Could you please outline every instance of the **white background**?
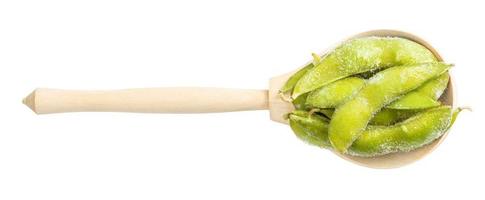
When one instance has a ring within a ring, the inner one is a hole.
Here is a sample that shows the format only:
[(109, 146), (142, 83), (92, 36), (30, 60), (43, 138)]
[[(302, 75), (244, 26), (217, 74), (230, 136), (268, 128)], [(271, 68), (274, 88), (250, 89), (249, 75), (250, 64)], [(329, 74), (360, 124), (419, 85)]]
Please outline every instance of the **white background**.
[[(108, 1), (104, 0), (64, 1), (5, 1), (0, 4), (0, 199), (266, 199), (360, 199), (364, 198), (383, 199), (484, 199), (485, 168), (483, 102), (485, 43), (483, 25), (484, 13), (482, 5), (465, 1), (454, 3), (423, 1), (296, 1), (292, 3), (281, 1)], [(457, 105), (473, 107), (474, 111), (462, 113), (445, 142), (433, 153), (417, 163), (401, 168), (389, 170), (370, 169), (349, 163), (327, 151), (306, 145), (295, 137), (289, 127), (270, 121), (267, 111), (195, 115), (135, 114), (119, 113), (78, 113), (37, 116), (19, 102), (36, 87), (79, 89), (113, 89), (137, 87), (180, 86), (208, 86), (242, 88), (266, 88), (269, 78), (294, 69), (309, 61), (311, 52), (320, 52), (344, 38), (359, 32), (382, 28), (405, 30), (425, 38), (438, 49), (446, 61), (457, 64), (451, 71), (458, 94)]]

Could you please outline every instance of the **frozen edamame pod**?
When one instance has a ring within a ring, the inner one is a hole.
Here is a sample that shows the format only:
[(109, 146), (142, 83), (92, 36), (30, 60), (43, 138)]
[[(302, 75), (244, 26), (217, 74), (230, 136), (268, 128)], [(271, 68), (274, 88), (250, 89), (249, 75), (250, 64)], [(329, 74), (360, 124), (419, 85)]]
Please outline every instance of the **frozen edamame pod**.
[(433, 62), (437, 61), (433, 54), (425, 47), (415, 42), (403, 38), (385, 37), (367, 37), (363, 38), (359, 38), (347, 41), (328, 54), (318, 65), (312, 68), (299, 79), (295, 85), (293, 90), (292, 97), (295, 98), (302, 94), (309, 92), (335, 81), (352, 75), (387, 67), (411, 64)]
[[(387, 109), (385, 108), (380, 111), (374, 115), (374, 116), (369, 123), (369, 125), (380, 125), (384, 126), (391, 125), (398, 122), (408, 118), (420, 111), (424, 111), (422, 109), (418, 110), (399, 110)], [(334, 112), (334, 108), (329, 108), (327, 109), (321, 109), (317, 112), (321, 113), (330, 119), (331, 119), (332, 116)]]
[[(404, 95), (385, 107), (390, 109), (384, 109), (378, 112), (372, 119), (369, 124), (374, 125), (390, 125), (408, 118), (414, 114), (419, 110), (438, 106), (442, 104), (437, 100), (446, 88), (449, 78), (449, 73), (444, 73), (438, 77), (429, 81), (428, 81), (418, 88)], [(349, 77), (334, 82), (309, 93), (308, 97), (304, 100), (307, 94), (302, 95), (293, 102), (297, 109), (303, 109), (318, 108), (323, 109), (319, 112), (325, 111), (325, 115), (331, 119), (334, 110), (327, 108), (334, 108), (345, 100), (350, 98), (362, 88), (364, 84), (364, 80), (356, 77)], [(308, 106), (302, 106), (303, 103)]]
[(329, 84), (321, 88), (314, 91), (310, 92), (306, 100), (306, 104), (312, 107), (323, 108), (333, 108), (337, 106), (357, 93), (365, 84), (365, 80), (360, 78), (354, 77), (350, 77), (348, 78), (342, 79)]
[(442, 104), (438, 101), (425, 95), (412, 91), (393, 102), (387, 106), (386, 107), (386, 108), (397, 109), (421, 109), (435, 107), (440, 105)]
[(306, 103), (307, 95), (309, 94), (304, 94), (302, 95), (301, 95), (294, 100), (292, 102), (293, 106), (294, 104), (295, 109), (300, 110), (308, 110), (308, 108)]
[[(390, 126), (369, 126), (356, 141), (352, 144), (347, 153), (354, 156), (367, 157), (378, 156), (398, 152), (404, 152), (416, 149), (430, 143), (441, 136), (453, 123), (457, 115), (462, 109), (459, 108), (452, 111), (450, 106), (442, 106), (430, 109), (418, 113), (412, 117), (398, 124)], [(303, 111), (296, 111), (290, 114), (290, 125), (297, 136), (310, 144), (328, 149), (332, 149), (329, 142), (327, 132), (328, 123), (325, 119), (311, 115), (307, 112)]]
[(351, 99), (338, 107), (332, 117), (329, 127), (329, 138), (334, 148), (340, 152), (345, 153), (352, 143), (360, 136), (375, 113), (400, 96), (415, 89), (427, 81), (444, 73), (449, 69), (450, 65), (442, 63), (427, 63), (423, 64), (418, 64), (394, 67), (382, 71), (373, 76), (361, 90)]
[(280, 93), (284, 93), (292, 91), (298, 80), (304, 75), (308, 72), (308, 70), (314, 67), (313, 63), (309, 63), (309, 64), (299, 70), (294, 74), (290, 77), (280, 90)]
[[(349, 77), (331, 83), (309, 93), (306, 101), (307, 107), (326, 108), (333, 108), (342, 103), (357, 93), (365, 83), (365, 80), (355, 77)], [(386, 108), (399, 109), (421, 109), (435, 107), (442, 104), (437, 100), (441, 95), (447, 86), (449, 75), (446, 73), (437, 78), (428, 81), (415, 90), (408, 93), (386, 106)], [(301, 103), (302, 99), (298, 102)]]
[(292, 91), (294, 87), (301, 77), (307, 73), (310, 69), (317, 65), (321, 62), (322, 57), (315, 53), (312, 53), (313, 61), (313, 62), (306, 65), (306, 66), (299, 70), (294, 74), (290, 77), (280, 90), (280, 93), (284, 93)]
[(444, 73), (438, 77), (427, 82), (420, 87), (415, 90), (410, 92), (397, 100), (386, 106), (387, 108), (398, 109), (417, 109), (434, 107), (440, 105), (440, 102), (436, 100), (442, 95), (448, 84), (449, 78), (449, 73)]
[(295, 111), (292, 113), (290, 113), (288, 117), (290, 126), (297, 137), (306, 142), (310, 144), (318, 146), (327, 148), (331, 146), (328, 140), (328, 123), (325, 119), (321, 117), (316, 115), (312, 115), (307, 112), (303, 111)]
[(347, 153), (351, 155), (369, 157), (382, 155), (397, 152), (406, 152), (428, 144), (438, 138), (447, 130), (451, 123), (452, 114), (451, 107), (447, 106), (442, 106), (430, 109), (417, 114), (414, 116), (402, 122), (392, 126), (369, 126), (355, 141), (350, 147)]
[(429, 83), (425, 83), (422, 87), (419, 87), (415, 92), (420, 93), (436, 100), (437, 99), (441, 96), (447, 87), (448, 86), (449, 78), (449, 73), (444, 73), (438, 77), (429, 81)]
[(420, 111), (424, 111), (422, 109), (420, 110), (401, 110), (387, 109), (385, 108), (380, 111), (376, 113), (369, 123), (371, 125), (377, 125), (386, 126), (394, 124), (405, 119), (409, 118), (415, 114)]

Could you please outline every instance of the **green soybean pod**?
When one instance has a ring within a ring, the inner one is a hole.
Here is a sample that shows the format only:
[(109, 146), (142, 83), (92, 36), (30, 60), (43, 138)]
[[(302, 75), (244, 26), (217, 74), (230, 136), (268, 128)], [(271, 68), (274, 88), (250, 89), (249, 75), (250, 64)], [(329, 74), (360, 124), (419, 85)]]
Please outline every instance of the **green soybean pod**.
[[(310, 108), (332, 108), (339, 105), (359, 91), (365, 83), (365, 81), (356, 77), (349, 77), (331, 83), (309, 93), (306, 102), (300, 98), (308, 94), (301, 95), (296, 99), (300, 99), (298, 103), (304, 103)], [(386, 108), (397, 109), (421, 109), (435, 107), (442, 104), (437, 100), (446, 88), (449, 76), (447, 72), (437, 78), (428, 81), (415, 90), (408, 93), (386, 106)]]
[(284, 93), (292, 91), (294, 87), (301, 77), (307, 73), (310, 69), (317, 65), (321, 62), (322, 56), (319, 55), (315, 53), (312, 53), (313, 61), (313, 62), (308, 64), (304, 67), (299, 70), (290, 77), (280, 90), (280, 93)]
[(306, 104), (312, 107), (323, 108), (333, 108), (337, 106), (357, 93), (365, 84), (365, 80), (357, 77), (348, 77), (350, 78), (345, 78), (334, 82), (322, 87), (322, 88), (313, 91), (309, 93), (306, 99)]
[[(412, 150), (428, 144), (442, 135), (452, 125), (462, 108), (459, 108), (452, 111), (450, 106), (441, 106), (420, 112), (412, 117), (398, 124), (391, 126), (369, 126), (357, 140), (352, 144), (347, 153), (354, 156), (368, 157), (377, 156), (398, 152), (404, 152)], [(327, 133), (328, 123), (326, 119), (312, 115), (304, 111), (295, 111), (289, 115), (290, 125), (295, 134), (300, 139), (310, 144), (324, 148), (330, 149), (332, 148), (329, 142)]]
[[(458, 108), (452, 111), (450, 106), (442, 106), (418, 112), (416, 115), (398, 124), (390, 126), (369, 126), (357, 140), (352, 144), (347, 153), (354, 156), (368, 157), (384, 155), (390, 153), (410, 151), (425, 145), (440, 137), (448, 129), (452, 126), (458, 115), (464, 108)], [(328, 125), (328, 121), (318, 116), (312, 115), (305, 111), (295, 111), (289, 115), (290, 126), (297, 137), (310, 144), (324, 148), (332, 149), (327, 135)]]
[(447, 106), (442, 106), (430, 109), (417, 114), (414, 116), (402, 122), (392, 126), (369, 126), (355, 141), (350, 147), (347, 153), (354, 156), (358, 156), (369, 157), (382, 155), (390, 153), (401, 152), (407, 152), (428, 144), (438, 138), (447, 130), (451, 123), (452, 114), (451, 107)]
[(435, 107), (441, 105), (441, 103), (440, 102), (425, 95), (415, 92), (411, 92), (407, 94), (388, 105), (386, 108), (397, 109), (421, 109)]
[(294, 87), (292, 95), (294, 99), (300, 95), (314, 90), (337, 80), (356, 74), (388, 67), (401, 65), (432, 62), (437, 61), (432, 52), (423, 46), (415, 42), (406, 39), (394, 37), (366, 37), (349, 40), (338, 47), (331, 52), (316, 66), (312, 68), (298, 80)]
[(306, 103), (306, 98), (307, 100), (308, 93), (305, 94), (301, 95), (292, 101), (293, 106), (294, 104), (295, 109), (300, 110), (307, 110), (312, 109), (308, 107)]
[(386, 109), (382, 109), (382, 110), (376, 113), (373, 117), (369, 123), (371, 125), (380, 125), (385, 126), (390, 125), (398, 121), (400, 117), (399, 118), (399, 113), (394, 110)]
[[(422, 111), (422, 109), (416, 110), (412, 109), (408, 110), (399, 110), (387, 109), (385, 108), (380, 111), (374, 115), (374, 117), (370, 120), (369, 124), (374, 125), (387, 126), (403, 120), (409, 118), (415, 114), (420, 111)], [(321, 109), (317, 112), (324, 114), (327, 118), (331, 119), (332, 116), (335, 110), (333, 108), (330, 108), (326, 109)]]
[(448, 86), (449, 78), (449, 73), (444, 73), (438, 77), (429, 81), (429, 83), (425, 84), (417, 89), (416, 92), (419, 93), (426, 95), (431, 98), (435, 99), (435, 100), (440, 98), (440, 97)]
[(438, 77), (427, 82), (420, 87), (415, 90), (410, 92), (397, 100), (386, 106), (387, 108), (398, 109), (417, 109), (428, 108), (438, 106), (442, 103), (436, 100), (442, 95), (448, 84), (449, 78), (449, 73), (444, 73)]
[(386, 126), (394, 124), (405, 119), (409, 118), (415, 114), (420, 111), (423, 111), (423, 109), (419, 109), (417, 110), (413, 109), (405, 110), (401, 110), (387, 109), (385, 108), (380, 111), (376, 113), (369, 123), (371, 125), (375, 125)]
[(417, 88), (425, 82), (446, 72), (451, 66), (443, 63), (426, 63), (424, 64), (418, 64), (394, 67), (382, 71), (373, 76), (354, 98), (337, 107), (335, 112), (332, 117), (329, 128), (329, 138), (333, 146), (337, 151), (345, 153), (350, 145), (360, 136), (375, 113), (382, 109), (386, 105), (393, 101), (400, 96)]
[(328, 139), (328, 122), (323, 118), (319, 116), (315, 115), (311, 115), (305, 111), (300, 111), (296, 110), (288, 115), (290, 126), (297, 137), (306, 142), (313, 145), (326, 148), (331, 147), (330, 143)]
[[(375, 115), (369, 123), (372, 125), (390, 125), (402, 120), (409, 118), (419, 110), (438, 106), (442, 104), (437, 100), (446, 88), (449, 80), (449, 73), (444, 73), (436, 78), (428, 81), (418, 88), (410, 92), (393, 102), (377, 113)], [(350, 77), (339, 80), (313, 91), (306, 97), (308, 93), (300, 96), (293, 102), (297, 109), (304, 109), (308, 110), (312, 108), (320, 108), (320, 112), (330, 118), (333, 113), (333, 108), (340, 104), (346, 99), (353, 95), (360, 90), (363, 85), (362, 81), (356, 81), (353, 79), (360, 79), (356, 77)]]
[(314, 67), (313, 63), (309, 63), (304, 67), (299, 70), (290, 77), (280, 90), (280, 93), (284, 93), (292, 91), (294, 87), (300, 78), (308, 72), (308, 70)]

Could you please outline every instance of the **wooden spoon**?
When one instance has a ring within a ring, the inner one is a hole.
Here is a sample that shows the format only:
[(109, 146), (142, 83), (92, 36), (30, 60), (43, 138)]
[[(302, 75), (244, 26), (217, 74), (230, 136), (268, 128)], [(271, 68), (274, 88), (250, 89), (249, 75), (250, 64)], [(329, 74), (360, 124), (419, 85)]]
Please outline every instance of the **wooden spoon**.
[[(154, 113), (201, 113), (255, 110), (264, 110), (269, 109), (271, 120), (282, 123), (288, 123), (284, 116), (295, 108), (292, 104), (282, 99), (278, 92), (286, 81), (297, 70), (270, 79), (269, 90), (257, 90), (189, 87), (132, 89), (105, 91), (88, 91), (49, 89), (41, 88), (35, 90), (22, 101), (37, 114), (96, 111), (103, 112), (131, 112)], [(415, 150), (403, 153), (396, 153), (370, 158), (357, 157), (335, 153), (341, 157), (356, 164), (373, 168), (396, 168), (414, 162), (431, 152), (443, 141), (447, 134), (446, 132), (442, 137), (430, 144)], [(392, 30), (374, 30), (355, 35), (347, 39), (372, 36), (388, 36), (406, 38), (421, 44), (429, 49), (442, 62), (441, 57), (434, 48), (422, 39), (409, 33)], [(451, 78), (448, 87), (440, 99), (445, 105), (453, 105), (453, 92)]]

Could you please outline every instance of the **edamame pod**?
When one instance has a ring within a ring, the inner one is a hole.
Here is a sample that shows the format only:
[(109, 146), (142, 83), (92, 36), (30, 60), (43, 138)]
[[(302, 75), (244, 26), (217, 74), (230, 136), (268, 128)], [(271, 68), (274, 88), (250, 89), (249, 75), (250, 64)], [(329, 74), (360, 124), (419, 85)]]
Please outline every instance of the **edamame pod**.
[(420, 93), (412, 91), (405, 95), (404, 95), (393, 102), (386, 106), (386, 108), (397, 109), (421, 109), (435, 107), (440, 105), (442, 104), (438, 101)]
[(306, 94), (300, 95), (299, 97), (292, 101), (293, 106), (294, 104), (295, 109), (300, 110), (309, 110), (308, 105), (307, 107), (306, 101), (308, 93)]
[(421, 87), (419, 87), (415, 92), (420, 93), (434, 99), (439, 99), (447, 87), (448, 86), (449, 78), (449, 73), (444, 73), (438, 77), (429, 81), (430, 82), (425, 84)]
[[(367, 157), (378, 156), (398, 152), (406, 152), (420, 147), (430, 143), (444, 134), (447, 129), (452, 125), (458, 113), (463, 109), (459, 108), (452, 111), (450, 106), (441, 106), (435, 108), (429, 109), (418, 113), (412, 117), (400, 123), (390, 126), (369, 126), (356, 141), (352, 144), (347, 153), (354, 156)], [(303, 111), (296, 111), (290, 114), (290, 125), (299, 138), (313, 145), (328, 149), (332, 149), (327, 134), (328, 123), (325, 119), (311, 115), (307, 112)]]
[[(365, 80), (357, 77), (349, 77), (334, 82), (313, 91), (309, 93), (305, 101), (302, 97), (308, 93), (297, 98), (299, 106), (304, 103), (310, 108), (333, 108), (355, 95), (365, 84)], [(436, 78), (428, 81), (415, 90), (408, 93), (386, 106), (386, 108), (397, 109), (421, 109), (435, 107), (442, 104), (437, 100), (446, 88), (449, 78), (448, 72)], [(297, 105), (294, 106), (298, 109)]]
[[(408, 93), (385, 107), (388, 109), (384, 109), (378, 112), (372, 119), (369, 124), (374, 125), (390, 125), (408, 118), (420, 110), (439, 106), (441, 103), (437, 100), (446, 88), (448, 83), (449, 77), (449, 73), (444, 73), (436, 78), (428, 81), (418, 88)], [(307, 94), (301, 95), (293, 102), (296, 108), (307, 110), (313, 108), (320, 108), (322, 113), (331, 118), (333, 110), (327, 108), (334, 108), (345, 100), (350, 98), (362, 88), (364, 84), (364, 80), (356, 77), (349, 77), (334, 82), (316, 90), (311, 92), (307, 98)], [(306, 97), (306, 103), (304, 99)]]
[[(418, 112), (423, 110), (399, 110), (387, 109), (385, 108), (380, 111), (374, 115), (374, 116), (369, 123), (371, 125), (379, 125), (384, 126), (391, 125), (398, 122), (408, 118), (412, 116)], [(322, 109), (317, 112), (324, 114), (327, 118), (331, 119), (332, 116), (335, 110), (332, 108), (328, 109)]]
[(329, 138), (334, 148), (340, 152), (345, 153), (352, 143), (360, 136), (375, 113), (400, 96), (415, 89), (427, 81), (444, 73), (449, 69), (450, 65), (442, 63), (427, 63), (423, 64), (418, 64), (394, 67), (382, 71), (373, 76), (361, 90), (351, 99), (338, 107), (332, 117), (329, 127)]
[[(408, 118), (420, 110), (441, 105), (441, 103), (437, 100), (442, 93), (446, 88), (449, 75), (446, 73), (437, 78), (427, 82), (415, 90), (406, 94), (387, 106), (376, 114), (369, 123), (371, 125), (390, 125)], [(314, 91), (309, 94), (305, 102), (304, 98), (308, 95), (306, 94), (302, 95), (293, 102), (296, 109), (308, 110), (312, 108), (320, 108), (320, 112), (329, 118), (331, 118), (334, 110), (332, 109), (343, 102), (343, 99), (347, 99), (354, 95), (363, 85), (357, 82), (350, 86), (346, 86), (352, 81), (347, 81), (347, 79), (359, 79), (355, 77), (350, 77), (332, 83)], [(352, 92), (346, 91), (346, 87), (354, 87), (355, 91)], [(350, 95), (344, 98), (341, 95)], [(396, 108), (389, 105), (397, 106)], [(332, 96), (335, 94), (336, 98)]]
[(387, 108), (398, 109), (415, 109), (428, 108), (438, 106), (441, 104), (437, 100), (442, 94), (446, 88), (448, 84), (449, 80), (449, 73), (444, 73), (438, 77), (427, 82), (420, 87), (415, 90), (410, 92), (397, 100), (386, 106)]
[(288, 117), (290, 126), (294, 132), (296, 136), (302, 140), (307, 142), (307, 143), (321, 147), (327, 148), (331, 147), (330, 143), (328, 139), (328, 123), (325, 119), (321, 117), (316, 115), (312, 115), (307, 112), (303, 111), (295, 111), (292, 113), (290, 113)]
[(428, 144), (438, 138), (447, 130), (451, 123), (452, 114), (451, 107), (447, 106), (442, 106), (424, 111), (402, 122), (392, 126), (369, 126), (355, 141), (350, 147), (347, 153), (351, 155), (369, 157), (382, 155), (397, 152), (406, 152)]
[(409, 118), (418, 112), (423, 110), (399, 110), (387, 109), (385, 108), (380, 111), (376, 113), (369, 123), (371, 125), (375, 125), (386, 126), (394, 124), (398, 122)]
[(315, 53), (312, 53), (313, 61), (313, 62), (306, 65), (306, 66), (299, 70), (294, 74), (290, 77), (280, 90), (280, 93), (284, 93), (292, 91), (297, 82), (299, 81), (301, 77), (307, 73), (310, 69), (317, 65), (321, 62), (321, 60), (325, 55), (322, 57)]
[(359, 38), (347, 41), (330, 53), (316, 66), (312, 68), (299, 79), (294, 87), (292, 95), (293, 99), (297, 98), (300, 95), (311, 91), (321, 87), (337, 80), (356, 74), (388, 67), (402, 65), (421, 63), (433, 62), (437, 61), (433, 54), (425, 47), (415, 42), (406, 39), (390, 37), (368, 37), (364, 38)]
[(311, 107), (322, 108), (333, 108), (339, 105), (343, 102), (356, 94), (365, 84), (365, 80), (360, 78), (354, 77), (350, 77), (348, 78), (342, 79), (329, 84), (321, 88), (316, 90), (309, 93), (305, 103)]
[(280, 93), (284, 93), (292, 91), (294, 87), (300, 78), (308, 72), (308, 70), (314, 67), (313, 63), (310, 63), (304, 67), (291, 76), (283, 86), (280, 90)]

